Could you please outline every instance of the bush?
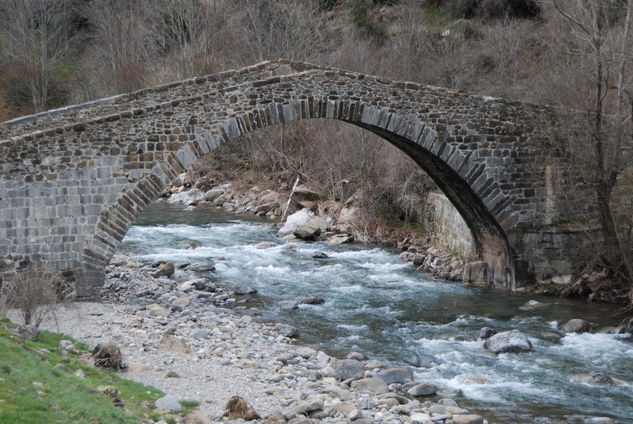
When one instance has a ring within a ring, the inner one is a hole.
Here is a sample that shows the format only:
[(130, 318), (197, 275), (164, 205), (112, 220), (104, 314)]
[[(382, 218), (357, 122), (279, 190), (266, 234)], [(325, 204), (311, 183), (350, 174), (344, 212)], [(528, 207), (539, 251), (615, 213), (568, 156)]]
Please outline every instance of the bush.
[(35, 262), (18, 269), (13, 277), (3, 284), (0, 293), (0, 310), (6, 310), (15, 309), (25, 326), (39, 327), (43, 320), (52, 316), (61, 299), (58, 290), (61, 275), (47, 263)]

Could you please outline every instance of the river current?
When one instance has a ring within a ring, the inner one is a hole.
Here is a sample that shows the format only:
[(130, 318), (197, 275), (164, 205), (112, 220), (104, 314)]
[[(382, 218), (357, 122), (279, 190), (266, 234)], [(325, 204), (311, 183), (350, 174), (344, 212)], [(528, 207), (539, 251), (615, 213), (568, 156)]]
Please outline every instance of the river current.
[[(287, 242), (276, 237), (276, 226), (268, 221), (202, 207), (189, 212), (179, 205), (157, 202), (149, 207), (129, 230), (119, 251), (139, 259), (184, 262), (213, 261), (217, 270), (205, 275), (227, 286), (250, 285), (259, 291), (233, 307), (258, 320), (291, 324), (299, 330), (301, 341), (339, 357), (355, 350), (393, 366), (406, 365), (413, 367), (417, 380), (433, 383), (443, 390), (461, 389), (465, 404), (491, 411), (495, 422), (549, 422), (538, 417), (553, 418), (576, 414), (612, 417), (623, 423), (633, 423), (633, 341), (629, 335), (597, 334), (568, 335), (555, 342), (550, 340), (561, 324), (572, 318), (584, 318), (604, 327), (617, 324), (616, 307), (566, 299), (529, 297), (496, 290), (485, 290), (437, 280), (400, 261), (397, 254), (380, 248), (357, 245), (329, 246), (321, 242)], [(478, 337), (480, 329), (486, 325), (499, 331), (518, 329), (529, 336), (534, 346), (533, 353), (493, 355), (486, 351)], [(605, 373), (618, 382), (617, 386), (595, 387), (570, 380), (571, 376), (595, 371)], [(320, 296), (326, 300), (322, 305), (303, 305), (294, 310), (283, 308), (284, 302), (296, 301), (308, 296)], [(547, 305), (531, 310), (520, 309), (532, 298)], [(201, 246), (195, 249), (183, 248), (186, 242), (197, 242)], [(328, 258), (314, 258), (315, 253), (325, 253)]]

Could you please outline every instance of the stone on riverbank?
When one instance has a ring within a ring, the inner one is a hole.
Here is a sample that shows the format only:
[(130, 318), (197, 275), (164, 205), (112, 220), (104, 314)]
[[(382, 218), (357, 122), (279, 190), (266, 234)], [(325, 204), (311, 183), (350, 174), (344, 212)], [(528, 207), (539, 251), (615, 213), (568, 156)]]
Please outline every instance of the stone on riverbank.
[(379, 378), (366, 378), (353, 381), (350, 386), (353, 389), (362, 392), (370, 392), (374, 394), (383, 394), (389, 391), (388, 385), (383, 379)]
[(517, 330), (512, 330), (497, 334), (484, 341), (484, 348), (485, 348), (497, 354), (502, 353), (511, 353), (530, 352), (533, 348), (531, 343), (527, 337), (524, 334)]
[(415, 397), (433, 396), (436, 392), (436, 386), (432, 384), (417, 384), (407, 390), (407, 393)]
[(163, 397), (156, 400), (154, 404), (156, 408), (161, 409), (165, 409), (169, 410), (173, 412), (181, 412), (183, 408), (177, 398), (171, 394), (167, 394), (167, 395)]
[(205, 194), (202, 190), (196, 189), (193, 189), (174, 194), (173, 194), (166, 200), (170, 203), (181, 203), (185, 205), (195, 205), (204, 200), (205, 198)]
[(364, 368), (361, 362), (357, 360), (351, 359), (346, 359), (342, 360), (337, 360), (331, 365), (335, 373), (335, 377), (340, 380), (346, 380), (351, 378), (355, 379), (359, 379), (363, 377), (364, 373)]
[(453, 415), (453, 424), (483, 424), (484, 422), (483, 417), (476, 415), (469, 414), (467, 415)]
[(390, 368), (380, 371), (376, 376), (384, 380), (387, 384), (398, 383), (404, 383), (413, 379), (412, 369), (401, 367), (395, 368)]
[(274, 327), (277, 332), (283, 336), (290, 338), (297, 338), (299, 335), (298, 331), (295, 327), (285, 324), (276, 324)]
[(175, 267), (173, 263), (169, 262), (165, 262), (151, 275), (155, 278), (157, 278), (162, 276), (166, 276), (169, 277), (173, 275), (175, 271)]
[(181, 424), (212, 424), (212, 422), (199, 411), (193, 411), (185, 417)]
[(234, 396), (229, 399), (225, 408), (224, 414), (227, 418), (232, 419), (242, 419), (248, 421), (254, 420), (260, 417), (250, 404), (243, 398), (239, 396)]

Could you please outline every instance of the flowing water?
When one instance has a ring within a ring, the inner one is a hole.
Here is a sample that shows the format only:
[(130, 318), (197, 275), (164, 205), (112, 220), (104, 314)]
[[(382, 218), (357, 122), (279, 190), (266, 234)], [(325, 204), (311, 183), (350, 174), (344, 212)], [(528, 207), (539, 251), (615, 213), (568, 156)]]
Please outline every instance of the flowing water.
[[(620, 422), (633, 422), (633, 343), (629, 335), (596, 334), (566, 335), (559, 343), (546, 341), (545, 334), (555, 332), (559, 325), (572, 318), (584, 318), (601, 326), (616, 325), (615, 307), (556, 298), (537, 298), (495, 290), (484, 290), (436, 280), (419, 272), (410, 264), (401, 263), (397, 254), (383, 249), (357, 245), (329, 246), (322, 243), (290, 243), (275, 237), (276, 227), (269, 222), (203, 208), (186, 212), (181, 206), (158, 202), (151, 206), (130, 229), (119, 251), (139, 259), (181, 262), (214, 261), (217, 270), (207, 275), (228, 286), (249, 284), (259, 291), (239, 309), (259, 320), (286, 323), (297, 327), (303, 341), (335, 355), (358, 351), (391, 365), (408, 365), (414, 367), (417, 379), (436, 384), (441, 389), (461, 389), (465, 399), (459, 403), (478, 405), (494, 413), (493, 422), (537, 422), (537, 417), (560, 417), (567, 414), (582, 414), (614, 417)], [(530, 337), (534, 347), (534, 353), (493, 355), (485, 351), (478, 337), (479, 329), (486, 326), (499, 330), (519, 329)], [(620, 383), (614, 387), (595, 387), (569, 381), (573, 374), (601, 371)], [(302, 305), (296, 311), (281, 308), (282, 301), (295, 301), (307, 296), (320, 296), (326, 300), (322, 305)], [(524, 311), (519, 308), (532, 298), (548, 305), (531, 311)], [(190, 240), (202, 245), (194, 250), (182, 248)], [(329, 256), (323, 259), (312, 258), (318, 251)]]

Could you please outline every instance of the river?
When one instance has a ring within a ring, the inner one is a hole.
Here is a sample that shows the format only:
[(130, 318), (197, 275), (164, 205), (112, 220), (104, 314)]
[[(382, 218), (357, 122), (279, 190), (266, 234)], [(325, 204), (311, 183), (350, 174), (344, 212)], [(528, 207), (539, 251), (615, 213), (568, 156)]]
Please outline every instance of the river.
[[(119, 251), (139, 259), (184, 262), (214, 261), (217, 269), (208, 276), (227, 286), (248, 284), (258, 290), (257, 295), (241, 299), (232, 307), (259, 320), (291, 324), (299, 330), (301, 342), (315, 345), (329, 353), (340, 356), (355, 350), (394, 366), (407, 364), (414, 368), (416, 379), (433, 383), (443, 390), (460, 389), (467, 403), (491, 411), (502, 422), (541, 422), (538, 417), (558, 417), (575, 414), (613, 417), (620, 422), (633, 422), (633, 344), (630, 335), (596, 334), (569, 335), (551, 342), (561, 324), (572, 318), (584, 318), (602, 327), (617, 325), (614, 306), (567, 299), (543, 298), (470, 287), (438, 280), (419, 272), (410, 264), (400, 263), (397, 253), (374, 247), (358, 245), (329, 246), (321, 242), (290, 243), (276, 237), (276, 225), (249, 215), (232, 215), (217, 209), (201, 207), (188, 212), (180, 205), (158, 202), (147, 208), (124, 238)], [(478, 337), (480, 329), (486, 325), (500, 331), (517, 328), (529, 336), (534, 346), (533, 353), (493, 355), (486, 351)], [(570, 376), (595, 371), (605, 373), (618, 382), (616, 386), (596, 387), (570, 381)], [(322, 305), (302, 305), (297, 309), (287, 309), (284, 305), (308, 296), (319, 296), (326, 300)], [(521, 306), (532, 298), (546, 305), (533, 310), (522, 310)], [(201, 245), (195, 249), (185, 249), (182, 245), (194, 241)], [(325, 253), (326, 258), (315, 258), (315, 253)]]

